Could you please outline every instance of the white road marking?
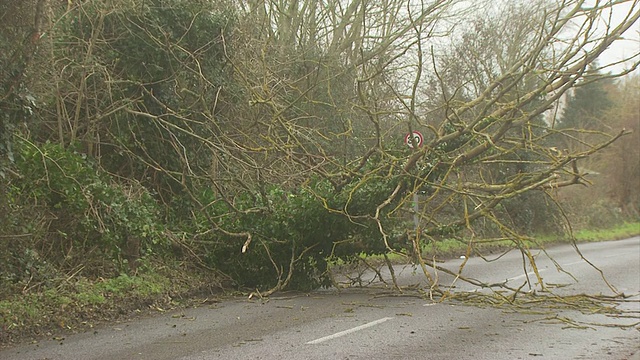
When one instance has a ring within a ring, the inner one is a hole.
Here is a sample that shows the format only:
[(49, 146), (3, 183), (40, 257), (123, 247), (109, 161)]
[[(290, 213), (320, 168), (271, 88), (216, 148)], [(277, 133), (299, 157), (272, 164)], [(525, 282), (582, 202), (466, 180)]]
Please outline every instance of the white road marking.
[(566, 266), (570, 266), (582, 263), (587, 264), (587, 262), (583, 260), (578, 260), (580, 261), (577, 261), (565, 264), (561, 264), (562, 267)]
[[(531, 272), (510, 278), (507, 279), (507, 281), (511, 281), (520, 279), (521, 278), (530, 277), (536, 274), (532, 270)], [(539, 273), (543, 272), (547, 269), (539, 269), (538, 272)]]
[[(510, 278), (507, 279), (507, 282), (520, 279), (520, 278), (524, 278), (528, 276), (530, 277), (536, 274), (532, 270), (531, 272)], [(582, 259), (580, 260), (564, 264), (560, 264), (561, 267), (565, 267), (574, 265), (579, 264), (589, 264), (584, 260)], [(622, 255), (624, 254), (616, 254), (612, 255), (605, 256), (602, 258), (606, 258), (617, 257)], [(540, 273), (545, 271), (548, 269), (539, 269), (538, 272)]]
[(327, 336), (314, 340), (308, 342), (305, 344), (318, 344), (330, 340), (349, 334), (355, 332), (377, 325), (387, 321), (393, 319), (392, 317), (385, 317), (353, 328), (346, 330)]

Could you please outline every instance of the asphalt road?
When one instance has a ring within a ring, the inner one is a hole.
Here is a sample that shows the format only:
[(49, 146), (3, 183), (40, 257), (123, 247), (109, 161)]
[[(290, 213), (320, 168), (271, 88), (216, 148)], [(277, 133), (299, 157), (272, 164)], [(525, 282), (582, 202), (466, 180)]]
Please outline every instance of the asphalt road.
[[(94, 359), (179, 359), (183, 360), (214, 359), (499, 359), (639, 359), (640, 349), (640, 236), (628, 240), (580, 245), (581, 250), (586, 259), (603, 271), (606, 278), (617, 290), (631, 296), (627, 302), (615, 304), (624, 314), (581, 313), (574, 308), (580, 298), (569, 299), (564, 310), (548, 302), (522, 303), (520, 308), (506, 304), (489, 306), (481, 302), (473, 306), (454, 300), (435, 302), (419, 297), (414, 291), (399, 295), (380, 286), (366, 289), (324, 290), (306, 294), (280, 294), (264, 301), (240, 298), (102, 327), (93, 332), (66, 336), (54, 334), (50, 340), (14, 347), (0, 352), (0, 359)], [(555, 261), (575, 278), (561, 271), (541, 252), (536, 258), (540, 274), (555, 294), (614, 294), (598, 270), (580, 258), (570, 246), (561, 246), (548, 250)], [(522, 285), (528, 275), (535, 284), (532, 269), (524, 265), (520, 253), (512, 252), (490, 263), (478, 258), (470, 258), (461, 274), (489, 283), (504, 283), (516, 287)], [(451, 292), (473, 291), (466, 296), (479, 299), (493, 291), (469, 285), (439, 271), (437, 275), (441, 284), (451, 285)], [(403, 284), (421, 284), (424, 276), (410, 267), (397, 267), (396, 271)], [(442, 267), (456, 270), (464, 259), (443, 262)], [(540, 286), (532, 285), (523, 287), (523, 291), (540, 291)], [(601, 326), (615, 324), (629, 327)]]

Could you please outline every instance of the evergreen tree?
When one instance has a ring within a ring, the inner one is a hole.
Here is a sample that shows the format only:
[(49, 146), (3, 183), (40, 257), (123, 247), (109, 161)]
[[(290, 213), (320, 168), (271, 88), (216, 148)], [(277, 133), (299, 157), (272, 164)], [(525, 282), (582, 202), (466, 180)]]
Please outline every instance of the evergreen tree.
[(598, 69), (597, 64), (592, 64), (587, 71), (584, 77), (572, 93), (568, 95), (566, 105), (561, 118), (557, 126), (558, 129), (578, 129), (599, 130), (605, 128), (604, 121), (605, 114), (612, 105), (612, 101), (609, 97), (607, 87), (613, 85), (611, 81), (602, 79), (603, 75)]

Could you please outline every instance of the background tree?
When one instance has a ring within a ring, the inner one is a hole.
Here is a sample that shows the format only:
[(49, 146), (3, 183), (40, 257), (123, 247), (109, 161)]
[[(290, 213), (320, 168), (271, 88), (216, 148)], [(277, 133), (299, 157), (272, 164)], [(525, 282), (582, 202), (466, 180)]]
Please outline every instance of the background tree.
[(611, 121), (611, 127), (624, 128), (631, 132), (631, 135), (622, 139), (604, 152), (600, 158), (602, 166), (601, 174), (606, 174), (607, 181), (610, 185), (609, 193), (621, 209), (633, 218), (639, 216), (640, 206), (640, 189), (637, 185), (640, 177), (640, 76), (636, 74), (621, 81), (609, 95), (613, 100), (613, 105), (606, 117)]
[(577, 83), (573, 91), (569, 92), (565, 100), (565, 106), (559, 119), (557, 124), (552, 124), (553, 128), (563, 130), (561, 134), (557, 139), (559, 148), (574, 151), (577, 149), (584, 149), (588, 136), (598, 136), (593, 134), (600, 131), (607, 131), (612, 128), (607, 122), (607, 118), (606, 114), (613, 104), (609, 94), (612, 86), (612, 81), (607, 79), (601, 79), (605, 76), (600, 72), (596, 63), (592, 63), (587, 70), (584, 77)]
[[(30, 211), (22, 209), (14, 203), (11, 188), (13, 182), (21, 180), (15, 168), (16, 149), (13, 136), (25, 130), (25, 125), (29, 123), (36, 109), (36, 100), (32, 83), (29, 75), (33, 67), (37, 67), (38, 47), (41, 35), (46, 28), (46, 0), (16, 2), (0, 1), (0, 46), (3, 50), (0, 54), (0, 264), (0, 275), (2, 279), (27, 276), (22, 269), (11, 268), (17, 257), (24, 260), (30, 256), (20, 252), (26, 249), (20, 242), (24, 240), (21, 216)], [(13, 287), (6, 287), (7, 291), (11, 291)]]
[(599, 129), (606, 128), (607, 124), (602, 123), (603, 117), (613, 104), (609, 96), (607, 87), (611, 87), (611, 82), (600, 79), (604, 76), (597, 69), (597, 64), (593, 63), (589, 67), (585, 75), (577, 85), (573, 92), (567, 96), (566, 103), (562, 116), (557, 127), (563, 129), (573, 128), (576, 129)]
[(604, 131), (611, 128), (623, 128), (631, 133), (592, 158), (588, 165), (589, 176), (586, 178), (592, 186), (572, 189), (564, 189), (559, 192), (559, 197), (567, 206), (568, 211), (572, 216), (574, 226), (582, 226), (601, 227), (638, 218), (638, 165), (640, 161), (640, 153), (638, 153), (638, 125), (640, 121), (640, 113), (638, 113), (638, 79), (636, 75), (621, 79), (610, 86), (606, 94), (611, 101), (612, 106), (597, 119)]

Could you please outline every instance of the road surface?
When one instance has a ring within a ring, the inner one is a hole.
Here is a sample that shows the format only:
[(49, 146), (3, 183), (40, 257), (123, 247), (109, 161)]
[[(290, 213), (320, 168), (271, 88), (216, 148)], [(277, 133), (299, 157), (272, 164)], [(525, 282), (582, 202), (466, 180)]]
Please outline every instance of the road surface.
[[(365, 289), (321, 290), (306, 294), (280, 294), (267, 300), (233, 299), (142, 319), (108, 325), (87, 333), (71, 335), (52, 334), (51, 339), (0, 351), (0, 359), (65, 359), (146, 359), (150, 360), (175, 359), (187, 360), (206, 359), (482, 359), (638, 359), (640, 354), (640, 236), (628, 240), (580, 245), (583, 256), (604, 272), (610, 284), (631, 297), (616, 307), (625, 311), (622, 315), (584, 314), (571, 306), (579, 298), (574, 298), (565, 309), (549, 309), (549, 303), (528, 304), (518, 312), (514, 306), (467, 305), (459, 301), (432, 302), (410, 292), (402, 295), (378, 287)], [(540, 274), (556, 294), (614, 294), (597, 269), (580, 258), (570, 246), (560, 246), (548, 250), (556, 262), (576, 279), (561, 271), (540, 252), (537, 257)], [(490, 263), (478, 258), (469, 259), (462, 274), (489, 283), (508, 282), (509, 286), (519, 287), (528, 275), (535, 283), (532, 270), (523, 265), (520, 253), (512, 252)], [(399, 278), (405, 284), (421, 284), (424, 276), (410, 267), (396, 267)], [(491, 290), (477, 288), (456, 280), (451, 292), (475, 291), (477, 295), (490, 294)], [(444, 262), (443, 267), (454, 270), (458, 268), (463, 258)], [(440, 272), (437, 277), (442, 284), (450, 284), (454, 278)], [(630, 325), (626, 328), (605, 326), (600, 324)]]

